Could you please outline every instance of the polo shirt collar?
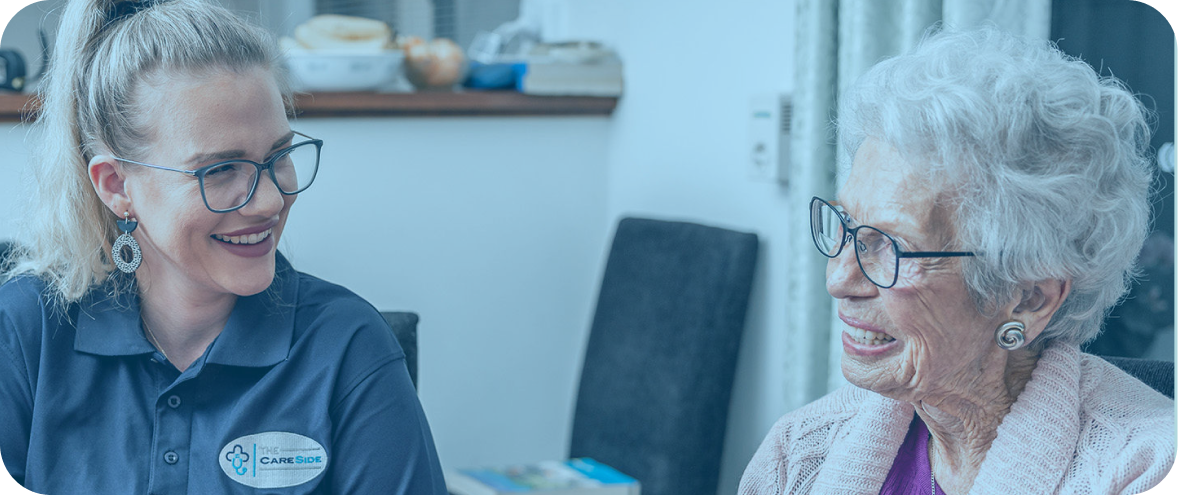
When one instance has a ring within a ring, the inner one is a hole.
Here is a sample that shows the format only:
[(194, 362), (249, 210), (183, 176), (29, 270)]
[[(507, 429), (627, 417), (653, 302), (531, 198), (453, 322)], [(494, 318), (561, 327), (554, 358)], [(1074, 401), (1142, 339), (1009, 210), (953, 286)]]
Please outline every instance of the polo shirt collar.
[[(135, 292), (134, 286), (116, 278), (122, 278), (123, 274), (116, 274), (107, 283), (90, 291), (83, 301), (78, 312), (74, 347), (76, 351), (105, 356), (122, 356), (153, 353), (156, 349), (146, 338), (141, 329), (139, 299)], [(129, 288), (115, 294), (113, 288), (117, 282)]]
[[(281, 254), (276, 253), (275, 281), (267, 290), (251, 296), (239, 297), (223, 330), (206, 351), (207, 363), (248, 367), (268, 367), (284, 361), (289, 354), (294, 331), (294, 315), (297, 302), (298, 274)], [(116, 297), (110, 295), (109, 284), (95, 290), (102, 294), (83, 304), (77, 318), (75, 350), (86, 353), (107, 356), (126, 356), (152, 353), (156, 350), (141, 330), (139, 296), (132, 290), (124, 291)]]
[(297, 300), (298, 274), (280, 253), (276, 253), (275, 281), (270, 288), (258, 294), (239, 298), (221, 334), (215, 339), (207, 353), (207, 363), (247, 367), (265, 367), (278, 364), (288, 357), (294, 333), (294, 317)]

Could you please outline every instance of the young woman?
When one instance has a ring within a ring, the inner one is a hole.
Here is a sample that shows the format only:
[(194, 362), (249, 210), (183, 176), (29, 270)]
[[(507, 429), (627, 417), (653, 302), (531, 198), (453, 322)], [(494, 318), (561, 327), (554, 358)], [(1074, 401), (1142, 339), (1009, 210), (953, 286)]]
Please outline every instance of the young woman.
[(404, 355), (377, 310), (353, 293), (294, 270), (275, 249), (296, 196), (311, 185), (318, 168), (321, 143), (289, 126), (290, 99), (271, 37), (221, 8), (195, 0), (140, 1), (70, 0), (65, 9), (36, 124), (39, 140), (36, 185), (10, 281), (0, 288), (0, 451), (10, 475), (30, 490), (56, 494), (79, 493), (446, 493), (430, 430), (404, 365)]

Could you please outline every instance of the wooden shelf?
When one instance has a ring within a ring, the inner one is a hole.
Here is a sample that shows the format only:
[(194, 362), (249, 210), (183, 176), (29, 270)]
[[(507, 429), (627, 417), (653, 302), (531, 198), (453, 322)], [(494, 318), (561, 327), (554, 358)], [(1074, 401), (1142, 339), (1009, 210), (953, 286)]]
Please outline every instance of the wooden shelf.
[[(616, 107), (618, 99), (611, 97), (558, 97), (525, 95), (510, 91), (481, 91), (471, 92), (374, 93), (370, 92), (297, 94), (295, 104), (300, 118), (376, 116), (397, 117), (461, 116), (609, 116)], [(30, 110), (35, 110), (36, 99), (26, 94), (0, 93), (0, 121), (14, 122), (22, 120)]]
[(28, 111), (35, 110), (36, 103), (36, 99), (26, 94), (16, 93), (0, 92), (0, 121), (11, 122), (19, 121), (23, 119)]
[(513, 91), (480, 91), (474, 92), (369, 93), (333, 93), (301, 94), (296, 96), (296, 107), (301, 117), (384, 116), (514, 116), (537, 115), (610, 115), (616, 106), (618, 98), (588, 97), (556, 97), (524, 95)]

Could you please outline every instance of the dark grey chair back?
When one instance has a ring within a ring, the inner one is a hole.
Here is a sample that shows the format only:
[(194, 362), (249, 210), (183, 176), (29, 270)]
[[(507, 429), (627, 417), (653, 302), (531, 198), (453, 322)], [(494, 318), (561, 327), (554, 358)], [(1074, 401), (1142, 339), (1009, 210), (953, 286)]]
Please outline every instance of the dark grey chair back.
[(392, 329), (397, 340), (406, 355), (406, 364), (415, 389), (417, 385), (417, 355), (418, 351), (417, 340), (417, 326), (419, 319), (417, 314), (410, 312), (381, 312), (382, 316)]
[(1100, 356), (1104, 359), (1155, 389), (1173, 400), (1175, 393), (1175, 371), (1173, 362), (1156, 360), (1122, 357)]
[(743, 330), (758, 249), (757, 235), (688, 223), (626, 218), (618, 224), (603, 276), (583, 366), (574, 419), (569, 457), (591, 457), (641, 481), (643, 495), (714, 495), (717, 491), (722, 450), (738, 348)]

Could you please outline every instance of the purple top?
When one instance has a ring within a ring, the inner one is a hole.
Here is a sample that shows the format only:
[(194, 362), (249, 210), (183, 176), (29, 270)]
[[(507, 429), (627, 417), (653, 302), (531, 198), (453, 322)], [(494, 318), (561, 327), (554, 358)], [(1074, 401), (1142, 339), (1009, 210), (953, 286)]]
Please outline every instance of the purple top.
[[(900, 447), (881, 489), (880, 495), (933, 495), (930, 490), (931, 480), (931, 469), (928, 453), (929, 430), (917, 414), (913, 418), (903, 443)], [(938, 485), (935, 493), (940, 495), (944, 493)]]

